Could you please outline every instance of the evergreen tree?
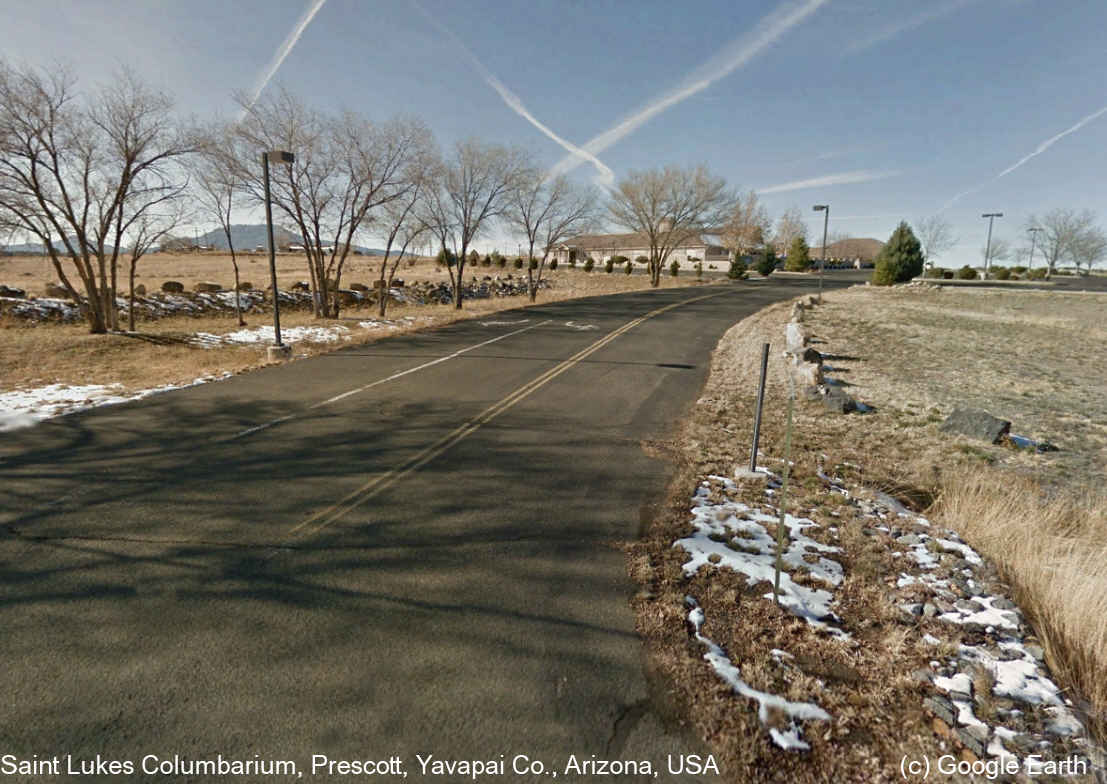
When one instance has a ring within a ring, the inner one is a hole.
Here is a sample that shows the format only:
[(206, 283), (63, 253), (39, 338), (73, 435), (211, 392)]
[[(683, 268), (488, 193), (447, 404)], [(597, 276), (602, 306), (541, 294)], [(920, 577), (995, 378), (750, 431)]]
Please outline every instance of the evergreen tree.
[(907, 223), (902, 221), (892, 234), (876, 258), (872, 281), (873, 285), (890, 285), (908, 281), (922, 273), (924, 264), (924, 257), (920, 243)]
[(811, 266), (809, 247), (805, 239), (801, 236), (798, 236), (793, 239), (788, 248), (785, 269), (789, 271), (794, 271), (798, 272), (805, 271)]
[(774, 250), (771, 245), (767, 244), (759, 255), (755, 267), (758, 272), (767, 278), (775, 269), (777, 261)]

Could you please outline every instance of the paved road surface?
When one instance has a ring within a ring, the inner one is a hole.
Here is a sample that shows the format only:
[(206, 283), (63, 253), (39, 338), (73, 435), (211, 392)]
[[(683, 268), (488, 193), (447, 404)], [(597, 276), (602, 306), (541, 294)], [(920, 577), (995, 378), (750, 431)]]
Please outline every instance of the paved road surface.
[[(0, 443), (0, 678), (3, 689), (0, 753), (141, 761), (142, 756), (294, 760), (309, 779), (311, 754), (347, 759), (402, 757), (413, 780), (421, 780), (415, 754), (459, 759), (507, 757), (509, 782), (511, 755), (525, 754), (560, 770), (568, 756), (649, 757), (663, 767), (668, 752), (698, 751), (690, 741), (668, 733), (653, 711), (627, 596), (632, 589), (617, 542), (633, 538), (666, 485), (668, 466), (642, 450), (642, 441), (667, 435), (698, 397), (716, 341), (731, 324), (771, 301), (812, 290), (813, 281), (794, 279), (647, 292), (545, 305), (395, 338), (128, 404), (77, 414), (4, 436)], [(835, 274), (830, 287), (854, 280)]]

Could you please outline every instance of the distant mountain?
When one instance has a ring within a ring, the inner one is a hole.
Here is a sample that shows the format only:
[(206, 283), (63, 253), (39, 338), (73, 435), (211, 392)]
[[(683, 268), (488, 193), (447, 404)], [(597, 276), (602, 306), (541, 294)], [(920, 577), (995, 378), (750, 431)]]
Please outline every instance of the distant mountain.
[[(236, 224), (231, 226), (231, 234), (236, 250), (252, 250), (258, 247), (267, 248), (267, 227), (263, 224), (240, 225)], [(228, 250), (225, 234), (222, 229), (216, 229), (199, 236), (199, 244), (221, 250)], [(302, 236), (278, 227), (274, 227), (274, 240), (277, 247), (282, 248), (292, 244), (303, 244)], [(351, 247), (368, 255), (384, 255), (384, 250), (355, 245)]]

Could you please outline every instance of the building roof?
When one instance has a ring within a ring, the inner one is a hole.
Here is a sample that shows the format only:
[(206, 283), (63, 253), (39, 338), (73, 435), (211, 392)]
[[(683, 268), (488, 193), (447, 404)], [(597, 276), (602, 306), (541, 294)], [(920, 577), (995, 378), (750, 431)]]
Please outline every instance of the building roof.
[[(563, 243), (563, 247), (591, 250), (645, 249), (651, 246), (647, 235), (640, 233), (624, 233), (622, 234), (594, 234), (580, 235), (570, 239)], [(681, 243), (681, 247), (698, 247), (708, 244), (703, 237), (696, 236), (691, 242)]]
[[(875, 259), (884, 245), (882, 241), (871, 238), (848, 238), (827, 244), (826, 255), (831, 258), (843, 258), (848, 259), (859, 258), (865, 261), (871, 261)], [(811, 254), (813, 258), (818, 258), (822, 254), (821, 242), (811, 244)]]

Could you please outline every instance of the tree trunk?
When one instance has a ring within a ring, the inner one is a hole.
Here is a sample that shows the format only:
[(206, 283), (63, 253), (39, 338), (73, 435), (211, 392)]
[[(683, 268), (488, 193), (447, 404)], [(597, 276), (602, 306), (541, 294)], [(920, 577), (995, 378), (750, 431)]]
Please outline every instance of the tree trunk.
[(467, 247), (463, 244), (460, 254), (455, 263), (456, 269), (455, 301), (454, 306), (456, 310), (462, 310), (462, 293), (463, 283), (464, 261), (466, 257)]
[(231, 260), (234, 274), (234, 284), (235, 308), (238, 326), (246, 326), (242, 313), (240, 299), (240, 275), (239, 268), (237, 264), (236, 254), (231, 237), (230, 231), (225, 226), (225, 232), (228, 243), (228, 248), (231, 256)]
[(116, 299), (117, 285), (117, 251), (113, 251), (113, 257), (110, 266), (110, 276), (109, 311), (111, 324), (111, 328), (114, 330), (119, 330), (118, 311)]
[(128, 318), (128, 328), (130, 332), (135, 332), (135, 276), (136, 260), (132, 258), (129, 270), (129, 295)]

